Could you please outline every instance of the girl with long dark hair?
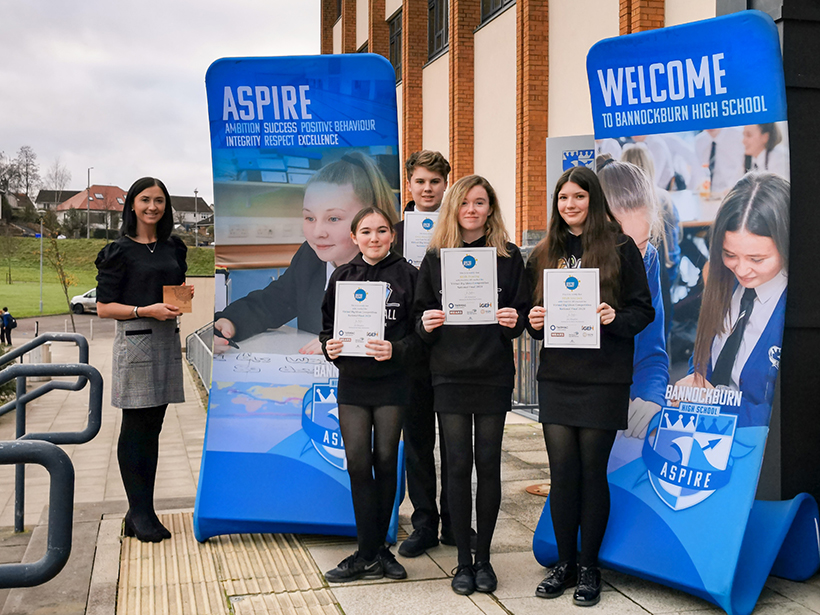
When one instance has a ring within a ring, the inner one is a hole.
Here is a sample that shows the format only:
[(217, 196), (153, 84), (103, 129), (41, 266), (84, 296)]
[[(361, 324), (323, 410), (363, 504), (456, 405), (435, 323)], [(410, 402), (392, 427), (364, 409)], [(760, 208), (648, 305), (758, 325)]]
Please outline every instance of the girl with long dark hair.
[(184, 402), (181, 345), (176, 319), (180, 314), (179, 307), (163, 302), (163, 286), (185, 284), (187, 246), (178, 237), (172, 236), (173, 216), (170, 196), (164, 184), (158, 179), (146, 177), (138, 180), (129, 189), (124, 203), (120, 237), (102, 249), (96, 258), (98, 316), (116, 319), (112, 382), (112, 406), (122, 408), (122, 421), (117, 453), (120, 470), (129, 505), (125, 520), (125, 534), (146, 542), (158, 542), (171, 536), (155, 514), (153, 499), (159, 448), (159, 437), (168, 403)]
[[(600, 349), (560, 348), (542, 348), (538, 373), (540, 419), (550, 463), (551, 485), (549, 504), (556, 540), (559, 560), (536, 590), (536, 595), (545, 598), (559, 597), (566, 588), (577, 585), (574, 597), (575, 604), (586, 606), (596, 604), (600, 600), (601, 579), (597, 558), (609, 516), (609, 489), (606, 476), (607, 462), (617, 430), (626, 428), (633, 369), (634, 337), (654, 319), (654, 311), (641, 255), (633, 240), (624, 234), (609, 207), (596, 175), (586, 167), (576, 167), (564, 173), (556, 184), (547, 235), (536, 247), (527, 266), (535, 291), (529, 322), (531, 335), (542, 339), (546, 310), (543, 306), (543, 270), (547, 268), (599, 268), (601, 301), (598, 307), (601, 322)], [(581, 534), (581, 557), (576, 554), (579, 529)]]
[(710, 234), (709, 270), (697, 330), (692, 365), (693, 373), (677, 383), (682, 386), (725, 387), (735, 390), (743, 389), (740, 407), (726, 407), (724, 411), (738, 414), (738, 427), (768, 424), (779, 359), (785, 310), (788, 263), (790, 185), (785, 179), (772, 173), (750, 173), (743, 177), (726, 196), (718, 212)]

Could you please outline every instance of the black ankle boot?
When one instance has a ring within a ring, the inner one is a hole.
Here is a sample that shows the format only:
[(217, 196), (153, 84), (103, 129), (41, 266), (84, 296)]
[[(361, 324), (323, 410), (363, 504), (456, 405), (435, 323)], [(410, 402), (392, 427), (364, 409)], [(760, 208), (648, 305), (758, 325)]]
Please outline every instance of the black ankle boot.
[(577, 568), (575, 563), (565, 562), (559, 563), (552, 567), (547, 575), (541, 583), (537, 586), (535, 594), (537, 597), (549, 599), (561, 596), (566, 588), (575, 586), (577, 577)]
[(580, 606), (592, 606), (596, 604), (600, 601), (600, 597), (602, 582), (600, 569), (596, 566), (579, 566), (578, 583), (574, 595), (574, 604)]
[(135, 537), (142, 542), (160, 542), (164, 539), (162, 534), (149, 518), (141, 516), (134, 516), (130, 509), (126, 514), (124, 520), (124, 535), (127, 537)]

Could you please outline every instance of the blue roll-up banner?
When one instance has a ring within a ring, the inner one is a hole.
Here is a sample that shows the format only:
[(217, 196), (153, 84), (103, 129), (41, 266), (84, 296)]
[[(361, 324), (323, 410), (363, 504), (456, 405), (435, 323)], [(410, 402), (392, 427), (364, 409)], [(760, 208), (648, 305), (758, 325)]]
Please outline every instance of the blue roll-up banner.
[[(194, 518), (195, 536), (200, 541), (219, 534), (250, 532), (287, 532), (356, 535), (350, 488), (336, 402), (337, 369), (324, 359), (318, 339), (323, 294), (333, 266), (349, 261), (359, 251), (350, 240), (350, 221), (359, 209), (374, 204), (374, 194), (399, 193), (398, 129), (394, 69), (386, 59), (369, 53), (338, 56), (221, 59), (209, 67), (206, 82), (213, 159), (217, 279), (215, 324), (233, 329), (232, 346), (215, 344), (209, 407)], [(395, 542), (403, 484), (401, 480), (388, 540)]]
[[(780, 360), (788, 269), (789, 203), (788, 133), (783, 72), (777, 29), (770, 17), (758, 11), (745, 11), (725, 17), (604, 40), (590, 50), (587, 61), (597, 151), (607, 155), (597, 163), (603, 182), (606, 157), (637, 164), (654, 185), (664, 229), (654, 234), (644, 259), (658, 319), (637, 337), (628, 429), (618, 434), (609, 465), (611, 516), (600, 554), (601, 565), (693, 593), (735, 615), (751, 613), (769, 573), (798, 581), (812, 576), (820, 565), (817, 503), (806, 493), (786, 502), (755, 502)], [(558, 558), (548, 501), (534, 536), (534, 552), (541, 565), (552, 565)]]

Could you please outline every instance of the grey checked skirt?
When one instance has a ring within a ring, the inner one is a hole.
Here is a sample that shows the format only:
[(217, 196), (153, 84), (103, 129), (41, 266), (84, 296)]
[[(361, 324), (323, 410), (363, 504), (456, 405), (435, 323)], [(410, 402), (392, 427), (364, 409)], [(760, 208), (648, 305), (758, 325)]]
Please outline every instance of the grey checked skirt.
[(175, 319), (160, 321), (150, 318), (139, 318), (125, 321), (117, 321), (113, 352), (111, 405), (115, 407), (128, 409), (145, 408), (184, 401), (181, 345), (178, 325)]

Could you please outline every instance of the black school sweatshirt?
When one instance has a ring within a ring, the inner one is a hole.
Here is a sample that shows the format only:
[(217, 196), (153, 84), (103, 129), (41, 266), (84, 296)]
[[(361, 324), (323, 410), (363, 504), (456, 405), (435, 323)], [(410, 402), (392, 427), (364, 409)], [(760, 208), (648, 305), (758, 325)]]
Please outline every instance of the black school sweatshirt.
[(382, 260), (374, 265), (367, 264), (360, 253), (350, 262), (337, 268), (331, 276), (322, 304), (322, 330), (319, 337), (326, 357), (326, 342), (333, 338), (336, 288), (336, 281), (379, 281), (388, 283), (385, 318), (385, 339), (392, 342), (392, 358), (386, 361), (377, 361), (373, 358), (342, 356), (333, 361), (340, 371), (338, 403), (362, 405), (405, 405), (409, 404), (410, 371), (408, 367), (416, 363), (422, 350), (421, 342), (415, 331), (415, 321), (413, 310), (418, 271), (399, 255), (391, 252)]
[[(653, 308), (644, 265), (640, 252), (632, 239), (625, 235), (619, 235), (616, 242), (620, 263), (618, 306), (615, 319), (608, 325), (601, 325), (600, 349), (556, 348), (542, 348), (540, 352), (540, 362), (537, 373), (537, 380), (576, 383), (607, 384), (632, 384), (634, 349), (634, 337), (654, 320), (655, 312)], [(583, 260), (581, 237), (569, 236), (567, 260), (579, 263)], [(531, 260), (527, 265), (528, 276), (531, 284), (536, 284), (537, 276), (543, 276), (543, 270), (536, 271)], [(531, 334), (536, 339), (544, 339), (544, 330), (535, 331), (526, 323)]]
[[(515, 328), (504, 327), (497, 323), (486, 325), (442, 325), (429, 333), (425, 331), (419, 318), (417, 326), (418, 335), (431, 349), (430, 363), (433, 385), (450, 383), (487, 385), (514, 388), (515, 370), (512, 340), (519, 336), (525, 328), (530, 307), (530, 290), (522, 257), (517, 246), (508, 242), (507, 247), (510, 257), (497, 257), (498, 307), (512, 307), (518, 312), (519, 318)], [(441, 298), (441, 260), (439, 255), (432, 251), (426, 254), (419, 271), (419, 278), (416, 293), (416, 311), (420, 316), (425, 310), (442, 309)], [(486, 241), (483, 237), (474, 242), (462, 244), (465, 248), (486, 246)]]

